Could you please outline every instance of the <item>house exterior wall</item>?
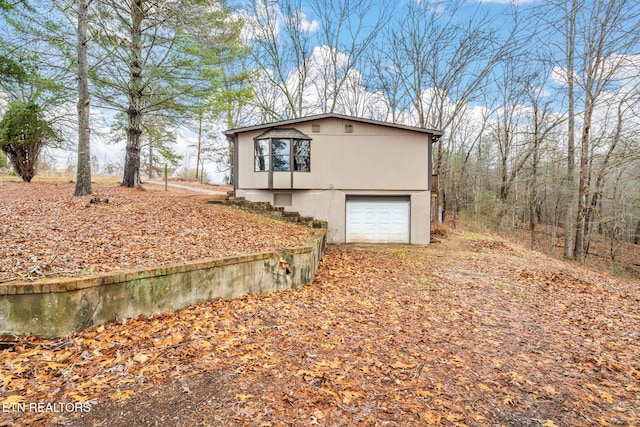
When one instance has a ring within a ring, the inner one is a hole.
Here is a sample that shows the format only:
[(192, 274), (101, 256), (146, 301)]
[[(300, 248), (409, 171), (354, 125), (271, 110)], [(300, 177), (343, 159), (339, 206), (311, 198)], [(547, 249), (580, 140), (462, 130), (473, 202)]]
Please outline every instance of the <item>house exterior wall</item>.
[[(386, 191), (374, 189), (370, 190), (325, 190), (317, 189), (315, 190), (303, 190), (279, 191), (292, 194), (292, 205), (286, 207), (286, 210), (299, 212), (302, 216), (308, 216), (323, 220), (328, 221), (327, 236), (328, 243), (344, 243), (346, 235), (346, 196), (362, 195), (373, 196), (410, 196), (410, 244), (428, 244), (430, 240), (430, 209), (431, 195), (430, 191), (407, 191), (403, 190), (391, 191)], [(251, 189), (237, 189), (236, 194), (240, 197), (244, 197), (248, 200), (259, 202), (268, 202), (273, 204), (275, 191)]]
[[(430, 240), (431, 180), (430, 160), (431, 156), (429, 134), (406, 129), (348, 120), (344, 118), (329, 117), (306, 121), (282, 127), (295, 128), (311, 138), (310, 172), (273, 172), (271, 179), (266, 171), (254, 172), (254, 138), (264, 133), (265, 128), (237, 134), (237, 159), (236, 196), (244, 197), (248, 200), (274, 203), (274, 193), (291, 193), (291, 206), (286, 206), (286, 210), (296, 211), (305, 216), (311, 216), (328, 222), (327, 239), (329, 243), (344, 243), (346, 234), (346, 196), (358, 195), (379, 196), (410, 196), (410, 240), (412, 244), (428, 244)], [(349, 124), (351, 132), (344, 131)]]
[[(338, 189), (361, 190), (375, 189), (382, 190), (428, 190), (430, 176), (427, 166), (429, 155), (428, 135), (408, 130), (333, 118), (327, 118), (291, 125), (311, 138), (311, 172), (273, 172), (272, 189)], [(269, 189), (269, 172), (254, 172), (254, 138), (264, 132), (260, 130), (241, 134), (238, 139), (238, 166), (237, 189)], [(351, 125), (354, 133), (345, 133), (345, 125)], [(320, 126), (320, 132), (314, 133), (311, 128), (314, 124)]]

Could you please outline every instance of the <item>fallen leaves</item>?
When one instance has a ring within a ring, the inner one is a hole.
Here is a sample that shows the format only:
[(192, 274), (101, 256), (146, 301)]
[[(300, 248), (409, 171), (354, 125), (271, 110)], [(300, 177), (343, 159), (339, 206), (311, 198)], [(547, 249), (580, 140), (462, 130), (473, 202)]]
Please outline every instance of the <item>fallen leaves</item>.
[[(268, 295), (250, 295), (231, 301), (215, 301), (176, 312), (97, 327), (56, 342), (23, 338), (12, 348), (0, 353), (3, 399), (21, 397), (28, 401), (85, 400), (124, 407), (134, 399), (157, 411), (182, 411), (175, 425), (198, 425), (199, 420), (232, 420), (218, 425), (337, 425), (554, 426), (633, 425), (640, 417), (640, 311), (637, 282), (625, 282), (596, 275), (541, 257), (524, 259), (506, 244), (473, 244), (474, 239), (454, 235), (440, 244), (427, 247), (329, 246), (313, 285)], [(229, 400), (203, 401), (189, 410), (175, 403), (168, 410), (163, 386), (179, 382), (181, 389), (199, 396), (197, 379), (211, 371), (227, 378)], [(15, 422), (45, 424), (49, 419), (31, 414), (2, 414)], [(87, 413), (84, 419), (67, 418), (77, 426), (103, 421)], [(120, 411), (111, 411), (109, 416), (117, 417)]]
[(133, 358), (133, 360), (139, 363), (143, 364), (149, 360), (149, 356), (143, 353), (138, 353), (140, 354), (136, 354)]
[(32, 280), (49, 277), (86, 275), (94, 273), (219, 257), (242, 253), (260, 252), (301, 245), (309, 240), (312, 232), (307, 228), (224, 206), (205, 204), (206, 197), (189, 196), (183, 191), (165, 191), (152, 186), (146, 191), (125, 188), (115, 184), (93, 184), (94, 192), (109, 200), (108, 204), (89, 204), (97, 196), (73, 197), (73, 183), (18, 182), (2, 180), (0, 184), (0, 241), (0, 283), (17, 279)]
[(120, 390), (109, 396), (114, 400), (123, 401), (128, 399), (132, 397), (135, 393), (133, 390)]

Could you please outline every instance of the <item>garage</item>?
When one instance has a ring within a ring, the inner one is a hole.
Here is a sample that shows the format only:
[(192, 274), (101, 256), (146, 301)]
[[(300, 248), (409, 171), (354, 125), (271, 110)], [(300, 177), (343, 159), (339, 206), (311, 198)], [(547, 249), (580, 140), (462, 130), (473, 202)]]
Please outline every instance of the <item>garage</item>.
[(346, 203), (346, 242), (385, 243), (410, 243), (410, 201), (409, 196), (347, 196)]

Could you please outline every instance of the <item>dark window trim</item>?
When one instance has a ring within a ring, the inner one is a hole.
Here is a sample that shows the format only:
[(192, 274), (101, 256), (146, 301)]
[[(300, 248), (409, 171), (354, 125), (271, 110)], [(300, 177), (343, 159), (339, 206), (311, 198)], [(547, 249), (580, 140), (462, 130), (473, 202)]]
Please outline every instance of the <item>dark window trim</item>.
[[(293, 172), (311, 173), (311, 140), (305, 139), (295, 139), (291, 146), (291, 150), (293, 165)], [(308, 146), (307, 154), (296, 154), (296, 144), (306, 142)], [(301, 159), (306, 159), (306, 163), (307, 169), (303, 170), (297, 169), (298, 161), (299, 157)]]
[[(254, 140), (254, 172), (292, 172), (311, 173), (311, 139), (285, 138), (265, 138)], [(289, 140), (289, 154), (274, 154), (273, 144), (274, 140)], [(289, 161), (289, 168), (286, 170), (274, 170), (274, 157), (288, 157)], [(308, 142), (308, 154), (296, 154), (295, 146), (300, 142)], [(262, 154), (258, 155), (256, 149), (262, 141), (267, 141), (267, 152)], [(302, 158), (306, 159), (307, 170), (300, 170), (296, 169), (298, 163), (295, 159)], [(258, 159), (260, 156), (264, 159), (260, 162), (264, 165), (265, 169), (258, 169)]]

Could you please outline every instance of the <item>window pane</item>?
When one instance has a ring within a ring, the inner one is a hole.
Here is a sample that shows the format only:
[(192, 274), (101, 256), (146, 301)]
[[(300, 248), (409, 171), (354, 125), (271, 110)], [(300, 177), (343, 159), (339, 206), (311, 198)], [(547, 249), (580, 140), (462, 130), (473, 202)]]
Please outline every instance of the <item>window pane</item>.
[(310, 156), (310, 141), (306, 140), (296, 140), (294, 146), (294, 155), (299, 156)]
[(273, 171), (290, 171), (290, 156), (285, 156), (275, 155), (272, 157), (273, 161)]
[(255, 159), (255, 171), (268, 171), (269, 169), (269, 156), (256, 156)]
[(264, 156), (269, 154), (268, 150), (269, 144), (268, 145), (268, 140), (256, 140), (255, 142), (254, 140), (255, 154), (257, 156)]
[(290, 155), (290, 140), (288, 139), (275, 139), (273, 140), (272, 141), (272, 154), (275, 155)]
[(254, 152), (255, 162), (254, 171), (269, 171), (269, 140), (255, 140), (254, 143)]
[(310, 158), (305, 156), (295, 156), (294, 159), (294, 169), (295, 171), (304, 172), (310, 172)]

